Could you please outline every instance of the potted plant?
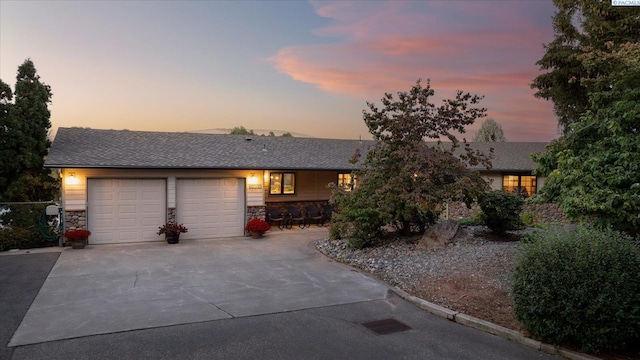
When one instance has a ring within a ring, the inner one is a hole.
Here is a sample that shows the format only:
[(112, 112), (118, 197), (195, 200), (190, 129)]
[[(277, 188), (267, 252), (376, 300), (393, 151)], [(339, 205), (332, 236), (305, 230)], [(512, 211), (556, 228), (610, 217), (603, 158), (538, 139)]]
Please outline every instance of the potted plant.
[(170, 244), (176, 244), (179, 242), (179, 238), (180, 234), (188, 232), (188, 229), (182, 224), (178, 224), (174, 222), (168, 222), (163, 225), (159, 227), (158, 235), (165, 234), (166, 241)]
[(71, 229), (73, 230), (68, 230), (63, 233), (63, 235), (72, 246), (73, 249), (83, 249), (86, 245), (88, 241), (88, 237), (92, 234), (89, 230), (83, 229)]
[(257, 218), (253, 218), (246, 224), (245, 229), (246, 231), (250, 232), (253, 238), (261, 238), (264, 232), (270, 230), (270, 226), (269, 223), (262, 219)]

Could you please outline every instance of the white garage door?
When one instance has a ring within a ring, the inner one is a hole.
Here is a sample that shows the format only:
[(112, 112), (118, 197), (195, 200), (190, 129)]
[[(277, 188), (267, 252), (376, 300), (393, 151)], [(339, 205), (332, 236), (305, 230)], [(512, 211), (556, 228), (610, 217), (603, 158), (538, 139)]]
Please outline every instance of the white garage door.
[(244, 197), (244, 183), (238, 179), (178, 179), (176, 186), (176, 215), (178, 223), (183, 223), (188, 228), (188, 232), (181, 235), (180, 239), (201, 239), (244, 235), (245, 202)]
[(89, 244), (98, 244), (153, 241), (163, 240), (156, 233), (158, 229), (166, 220), (166, 180), (162, 179), (88, 179), (88, 228), (92, 233)]

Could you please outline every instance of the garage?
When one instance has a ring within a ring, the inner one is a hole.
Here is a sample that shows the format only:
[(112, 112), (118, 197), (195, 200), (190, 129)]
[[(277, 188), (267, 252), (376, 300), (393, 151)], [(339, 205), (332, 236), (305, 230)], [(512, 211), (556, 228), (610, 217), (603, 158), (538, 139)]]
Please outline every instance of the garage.
[(88, 197), (88, 212), (87, 216), (88, 226), (92, 233), (89, 240), (91, 244), (103, 244), (154, 241), (162, 240), (157, 234), (158, 227), (166, 221), (166, 179), (124, 179), (114, 178), (112, 179), (88, 179), (87, 187)]
[(238, 236), (244, 236), (245, 201), (244, 190), (244, 180), (235, 178), (207, 178), (205, 179), (177, 179), (176, 186), (176, 217), (178, 222), (183, 224), (188, 228), (188, 232), (181, 235), (180, 239), (199, 239)]

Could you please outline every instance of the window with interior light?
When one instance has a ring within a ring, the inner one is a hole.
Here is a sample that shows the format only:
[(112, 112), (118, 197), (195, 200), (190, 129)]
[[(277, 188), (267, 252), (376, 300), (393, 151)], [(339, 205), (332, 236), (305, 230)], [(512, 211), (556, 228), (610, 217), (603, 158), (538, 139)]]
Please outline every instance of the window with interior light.
[(295, 174), (291, 172), (270, 172), (270, 180), (269, 195), (291, 195), (295, 194)]
[(536, 176), (530, 175), (503, 175), (503, 190), (511, 193), (518, 194), (524, 197), (528, 197), (536, 194), (537, 186)]
[(350, 191), (354, 189), (356, 180), (351, 173), (338, 173), (337, 185), (346, 191)]

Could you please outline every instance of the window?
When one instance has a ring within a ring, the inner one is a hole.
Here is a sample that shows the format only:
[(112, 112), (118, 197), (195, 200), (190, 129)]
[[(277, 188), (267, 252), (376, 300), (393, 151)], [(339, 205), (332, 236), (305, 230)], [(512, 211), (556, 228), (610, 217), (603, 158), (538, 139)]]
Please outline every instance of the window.
[(270, 188), (269, 195), (291, 195), (295, 194), (295, 174), (287, 172), (272, 172), (270, 175)]
[(338, 173), (338, 180), (337, 182), (338, 186), (346, 191), (350, 191), (354, 189), (356, 181), (355, 177), (353, 177), (351, 173)]
[(524, 175), (503, 175), (503, 189), (508, 192), (520, 195), (524, 197), (535, 195), (537, 186), (536, 181), (536, 176)]

